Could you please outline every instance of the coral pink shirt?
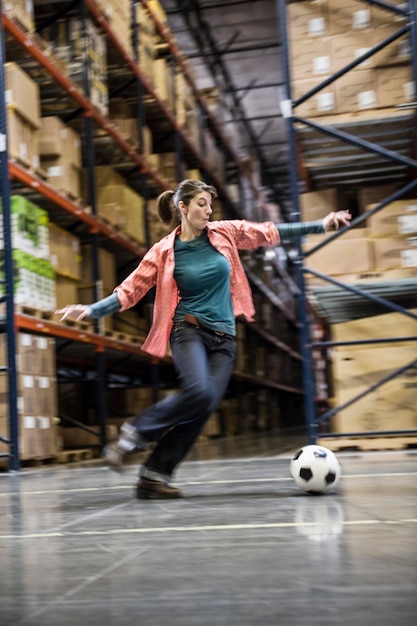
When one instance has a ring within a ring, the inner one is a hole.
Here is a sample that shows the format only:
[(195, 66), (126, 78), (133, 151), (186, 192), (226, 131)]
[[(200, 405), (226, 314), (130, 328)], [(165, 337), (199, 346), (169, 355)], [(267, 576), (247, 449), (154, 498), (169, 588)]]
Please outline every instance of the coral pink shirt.
[[(152, 246), (143, 258), (136, 269), (115, 289), (121, 306), (120, 311), (126, 310), (138, 303), (155, 284), (156, 288), (152, 326), (142, 347), (144, 351), (155, 357), (162, 358), (166, 356), (169, 338), (172, 327), (172, 320), (179, 298), (179, 294), (174, 275), (174, 243), (176, 235), (180, 232), (180, 225), (175, 230)], [(250, 286), (241, 263), (238, 250), (253, 249), (263, 246), (279, 245), (280, 239), (276, 225), (272, 222), (255, 223), (244, 220), (221, 220), (207, 223), (207, 228), (209, 240), (213, 247), (228, 259), (231, 269), (231, 294), (235, 317), (242, 315), (249, 321), (253, 321), (255, 311)]]

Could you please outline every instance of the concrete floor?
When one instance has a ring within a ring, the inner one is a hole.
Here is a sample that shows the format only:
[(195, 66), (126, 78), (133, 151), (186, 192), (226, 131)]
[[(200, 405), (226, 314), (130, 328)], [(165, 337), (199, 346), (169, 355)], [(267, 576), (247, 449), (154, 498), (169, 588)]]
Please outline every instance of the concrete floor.
[[(225, 447), (220, 442), (199, 450), (180, 469), (176, 478), (186, 497), (175, 501), (137, 501), (132, 495), (137, 468), (130, 465), (122, 476), (98, 464), (71, 465), (22, 471), (19, 475), (0, 474), (0, 625), (5, 626), (132, 626), (301, 626), (346, 625), (409, 626), (417, 620), (417, 450), (394, 452), (339, 453), (343, 475), (338, 491), (317, 497), (302, 493), (288, 474), (290, 453), (272, 441), (254, 439), (251, 443), (241, 441), (242, 454), (236, 442)], [(210, 461), (210, 453), (223, 456)]]

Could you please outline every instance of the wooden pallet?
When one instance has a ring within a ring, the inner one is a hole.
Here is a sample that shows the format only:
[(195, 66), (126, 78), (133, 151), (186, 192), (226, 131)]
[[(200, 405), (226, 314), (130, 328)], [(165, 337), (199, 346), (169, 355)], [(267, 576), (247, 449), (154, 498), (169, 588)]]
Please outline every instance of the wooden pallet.
[(94, 455), (94, 449), (88, 448), (85, 449), (62, 450), (58, 452), (55, 457), (55, 462), (62, 464), (66, 463), (79, 462), (93, 459)]
[(118, 331), (105, 329), (104, 332), (104, 336), (114, 340), (117, 341), (125, 342), (129, 341), (129, 336), (125, 333)]
[(361, 438), (353, 437), (327, 438), (317, 439), (317, 444), (324, 446), (336, 452), (346, 450), (372, 451), (385, 450), (404, 450), (417, 447), (417, 436), (393, 436), (391, 437), (367, 437)]

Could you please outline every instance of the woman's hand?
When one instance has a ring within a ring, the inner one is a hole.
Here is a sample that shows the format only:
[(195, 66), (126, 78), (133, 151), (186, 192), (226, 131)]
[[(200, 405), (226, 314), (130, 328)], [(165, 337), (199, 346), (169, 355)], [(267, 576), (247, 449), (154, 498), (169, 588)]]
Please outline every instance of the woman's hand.
[(76, 321), (80, 321), (89, 316), (91, 312), (89, 305), (77, 304), (73, 304), (71, 305), (67, 305), (63, 308), (55, 311), (55, 315), (62, 315), (60, 321), (67, 319), (72, 319)]
[(341, 210), (343, 211), (332, 212), (327, 215), (323, 220), (323, 226), (326, 232), (331, 229), (338, 230), (341, 225), (346, 226), (350, 225), (351, 216), (350, 212), (346, 210)]

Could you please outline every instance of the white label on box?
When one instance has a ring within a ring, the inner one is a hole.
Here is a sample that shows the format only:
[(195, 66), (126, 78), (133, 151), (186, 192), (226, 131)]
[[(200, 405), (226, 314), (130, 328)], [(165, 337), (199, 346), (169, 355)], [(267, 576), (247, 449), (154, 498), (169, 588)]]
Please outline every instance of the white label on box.
[(6, 106), (12, 104), (13, 102), (13, 94), (11, 89), (6, 89), (5, 92), (5, 102)]
[(24, 388), (33, 388), (34, 386), (34, 377), (29, 375), (24, 375), (22, 378), (22, 383)]
[(27, 145), (25, 142), (21, 142), (19, 145), (19, 153), (20, 157), (26, 159), (27, 157)]
[(38, 348), (44, 350), (48, 348), (48, 339), (45, 337), (38, 337), (37, 340), (37, 344)]
[(353, 21), (352, 19), (353, 28), (356, 29), (366, 28), (370, 26), (370, 9), (364, 9), (362, 10), (358, 10), (353, 13)]
[(406, 234), (410, 233), (417, 232), (417, 215), (399, 215), (398, 218), (398, 232), (401, 234)]
[(48, 168), (47, 173), (48, 177), (58, 177), (63, 176), (64, 170), (63, 166), (55, 166)]
[(309, 20), (308, 27), (308, 32), (310, 36), (313, 36), (325, 34), (325, 22), (324, 18), (320, 17)]
[(316, 74), (325, 74), (329, 73), (330, 69), (330, 63), (329, 56), (319, 56), (321, 57), (317, 57), (313, 58), (313, 73)]
[(32, 335), (27, 333), (22, 333), (20, 334), (21, 340), (21, 342), (20, 342), (22, 346), (27, 347), (32, 346)]
[(413, 250), (414, 249), (407, 249), (402, 251), (401, 252), (401, 258), (402, 266), (405, 267), (417, 267), (417, 249)]
[(367, 91), (359, 92), (357, 95), (358, 108), (360, 109), (373, 108), (376, 103), (375, 90), (369, 90)]
[(50, 386), (50, 382), (48, 377), (44, 376), (39, 376), (38, 379), (39, 387), (42, 389), (48, 389)]
[(417, 204), (407, 204), (405, 207), (405, 211), (408, 212), (416, 212), (417, 214)]
[(324, 92), (326, 93), (321, 93), (317, 95), (317, 107), (318, 111), (330, 111), (334, 110), (335, 106), (334, 99), (334, 94), (331, 92)]
[(403, 84), (403, 90), (404, 96), (407, 101), (410, 101), (414, 99), (415, 88), (414, 87), (414, 81), (410, 81)]
[(38, 416), (39, 424), (40, 429), (49, 429), (50, 427), (50, 418), (48, 417)]
[(27, 429), (32, 429), (36, 428), (36, 421), (35, 417), (29, 416), (23, 416), (23, 427)]

